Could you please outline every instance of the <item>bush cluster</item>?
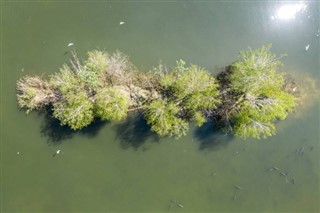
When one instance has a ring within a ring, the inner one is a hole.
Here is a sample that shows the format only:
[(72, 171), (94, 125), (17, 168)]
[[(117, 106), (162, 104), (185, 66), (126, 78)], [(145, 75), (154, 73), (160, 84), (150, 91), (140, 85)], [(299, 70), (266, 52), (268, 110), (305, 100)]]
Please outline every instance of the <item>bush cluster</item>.
[(172, 136), (178, 138), (187, 134), (190, 121), (199, 126), (211, 119), (216, 120), (223, 128), (242, 138), (251, 137), (258, 138), (270, 136), (275, 134), (274, 122), (279, 119), (284, 119), (295, 106), (295, 96), (289, 92), (285, 84), (285, 74), (278, 71), (281, 65), (280, 58), (269, 52), (272, 45), (267, 45), (255, 50), (240, 51), (240, 58), (224, 71), (215, 76), (204, 68), (192, 64), (188, 65), (182, 60), (177, 61), (175, 66), (168, 70), (165, 66), (161, 65), (152, 72), (139, 72), (126, 55), (118, 52), (112, 54), (102, 51), (89, 51), (87, 60), (81, 62), (74, 53), (69, 65), (63, 65), (59, 72), (52, 74), (47, 80), (37, 76), (26, 76), (17, 81), (17, 96), (19, 106), (29, 111), (42, 109), (46, 106), (51, 106), (53, 111), (53, 117), (60, 120), (61, 125), (66, 125), (75, 130), (83, 128), (97, 119), (109, 121), (115, 121), (125, 119), (129, 112), (137, 110), (141, 111), (152, 130), (160, 136)]

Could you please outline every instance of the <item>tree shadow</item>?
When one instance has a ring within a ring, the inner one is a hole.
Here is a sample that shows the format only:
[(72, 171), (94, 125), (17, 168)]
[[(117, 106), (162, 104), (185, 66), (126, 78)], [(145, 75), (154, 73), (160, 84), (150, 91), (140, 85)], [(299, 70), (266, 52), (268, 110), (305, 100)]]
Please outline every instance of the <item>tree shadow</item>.
[[(112, 126), (116, 132), (116, 139), (120, 141), (121, 147), (125, 149), (130, 148), (136, 149), (141, 149), (145, 151), (149, 148), (148, 143), (158, 143), (160, 138), (154, 132), (150, 131), (150, 127), (139, 113), (133, 113), (124, 120)], [(41, 132), (42, 136), (46, 137), (48, 145), (58, 145), (78, 134), (91, 138), (95, 137), (108, 122), (97, 120), (81, 130), (75, 131), (66, 125), (61, 126), (60, 121), (52, 117), (52, 110), (47, 110), (47, 111), (39, 114), (44, 114), (44, 121), (41, 127)], [(217, 150), (225, 147), (232, 141), (233, 137), (222, 132), (212, 120), (199, 127), (194, 132), (194, 136), (199, 142), (199, 150)]]
[(126, 149), (132, 147), (130, 148), (138, 149), (141, 147), (144, 152), (148, 149), (146, 145), (145, 147), (147, 141), (154, 142), (158, 142), (159, 138), (156, 134), (151, 131), (150, 132), (150, 127), (143, 118), (140, 114), (136, 113), (134, 114), (133, 114), (127, 118), (122, 122), (116, 125), (115, 124), (115, 129), (117, 137), (120, 141), (122, 148)]
[(60, 125), (60, 121), (52, 117), (52, 111), (50, 110), (46, 110), (48, 111), (44, 112), (45, 116), (43, 124), (40, 131), (42, 135), (43, 136), (47, 138), (47, 143), (50, 145), (58, 145), (62, 143), (62, 142), (75, 136), (75, 134), (82, 134), (90, 138), (95, 137), (106, 123), (108, 122), (106, 122), (99, 120), (94, 121), (94, 122), (80, 130), (72, 130), (69, 126), (65, 125)]
[(200, 144), (199, 147), (200, 150), (214, 150), (212, 151), (218, 150), (222, 148), (226, 148), (233, 139), (234, 137), (225, 133), (212, 121), (210, 121), (197, 128), (194, 133), (194, 137), (196, 137)]
[(104, 126), (109, 124), (110, 122), (99, 120), (101, 119), (96, 119), (95, 121), (82, 129), (78, 131), (81, 134), (89, 138), (92, 138), (96, 136)]

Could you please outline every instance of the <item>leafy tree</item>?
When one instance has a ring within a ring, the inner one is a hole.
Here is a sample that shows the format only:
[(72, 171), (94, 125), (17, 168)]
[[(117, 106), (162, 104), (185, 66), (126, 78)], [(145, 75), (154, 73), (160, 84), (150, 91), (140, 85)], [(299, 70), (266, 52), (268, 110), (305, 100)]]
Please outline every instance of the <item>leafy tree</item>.
[[(216, 82), (214, 77), (207, 71), (197, 66), (193, 65), (192, 65), (186, 69), (183, 73), (181, 73), (174, 83), (172, 85), (172, 89), (175, 95), (180, 99), (182, 99), (191, 94), (202, 94), (211, 95), (216, 98), (219, 94), (218, 89), (218, 85)], [(218, 99), (213, 103), (215, 103), (219, 102)]]
[(284, 83), (285, 75), (275, 70), (282, 64), (277, 57), (269, 52), (271, 45), (268, 45), (258, 49), (239, 52), (243, 60), (235, 62), (232, 66), (230, 77), (230, 83), (235, 103), (232, 108), (237, 108), (232, 112), (235, 112), (230, 119), (234, 126), (233, 129), (234, 134), (243, 138), (249, 137), (249, 136), (260, 139), (261, 137), (265, 138), (276, 133), (276, 129), (273, 122), (279, 119), (285, 119), (290, 111), (292, 111), (295, 105), (295, 100), (294, 96), (282, 90)]
[(53, 115), (56, 119), (60, 120), (61, 125), (68, 125), (74, 130), (80, 129), (90, 124), (94, 119), (93, 109), (93, 105), (90, 101), (85, 91), (80, 89), (75, 89), (62, 94), (61, 100), (54, 103), (53, 106)]
[(63, 94), (67, 93), (72, 90), (78, 89), (82, 89), (84, 88), (84, 84), (80, 81), (76, 74), (74, 73), (70, 67), (65, 64), (64, 64), (62, 68), (59, 70), (61, 71), (50, 76), (50, 84), (53, 88), (54, 89), (63, 95)]
[(291, 111), (295, 105), (295, 101), (293, 96), (285, 92), (281, 91), (274, 91), (270, 96), (266, 96), (262, 97), (252, 100), (245, 100), (242, 104), (240, 112), (235, 116), (235, 124), (234, 131), (235, 135), (240, 137), (245, 138), (249, 136), (260, 139), (260, 137), (266, 138), (268, 136), (273, 136), (276, 132), (275, 126), (272, 122), (278, 119), (285, 119), (290, 111)]
[(56, 119), (60, 120), (61, 125), (68, 125), (75, 130), (80, 129), (90, 124), (94, 119), (93, 109), (93, 105), (89, 98), (89, 97), (85, 88), (85, 85), (71, 69), (71, 68), (65, 65), (60, 69), (60, 72), (55, 74), (50, 77), (50, 83), (59, 95), (59, 99), (53, 103), (53, 117), (58, 118)]
[(269, 45), (265, 45), (258, 49), (254, 50), (250, 49), (246, 51), (240, 51), (240, 61), (237, 61), (232, 64), (232, 71), (230, 77), (232, 88), (235, 92), (244, 93), (249, 93), (253, 95), (258, 95), (265, 90), (279, 89), (283, 86), (284, 82), (284, 74), (276, 71), (282, 64), (279, 59), (281, 59), (284, 55), (278, 57), (274, 54), (270, 53), (271, 45), (270, 43)]
[(109, 55), (105, 52), (95, 50), (93, 51), (88, 52), (88, 59), (84, 62), (84, 66), (79, 66), (81, 67), (77, 69), (77, 76), (78, 74), (80, 80), (85, 83), (88, 87), (95, 89), (95, 88), (103, 86), (103, 81), (102, 74), (107, 71), (108, 65), (107, 59)]
[(147, 106), (145, 111), (144, 116), (147, 122), (151, 126), (151, 130), (155, 132), (160, 136), (173, 136), (179, 138), (187, 133), (188, 129), (188, 123), (177, 116), (179, 109), (175, 104), (171, 102), (169, 103), (164, 100), (154, 100)]
[(81, 63), (76, 54), (73, 51), (73, 57), (70, 61), (71, 65), (68, 69), (88, 88), (94, 90), (100, 87), (109, 86), (120, 85), (124, 86), (132, 82), (136, 69), (134, 65), (130, 62), (129, 57), (118, 51), (112, 54), (109, 54), (104, 51), (95, 50), (88, 52), (88, 59), (82, 63)]
[(192, 65), (188, 67), (186, 66), (184, 60), (179, 60), (176, 65), (172, 72), (164, 74), (160, 80), (163, 87), (167, 94), (170, 94), (172, 100), (180, 107), (181, 115), (191, 120), (195, 121), (198, 126), (200, 126), (207, 120), (203, 114), (203, 110), (211, 109), (215, 109), (220, 102), (219, 97), (219, 86), (214, 77), (206, 70), (195, 65)]
[(108, 121), (120, 120), (126, 117), (127, 115), (128, 110), (129, 106), (129, 101), (125, 95), (118, 89), (113, 87), (114, 88), (104, 88), (97, 92), (95, 96), (94, 110), (95, 114), (103, 120), (110, 120)]

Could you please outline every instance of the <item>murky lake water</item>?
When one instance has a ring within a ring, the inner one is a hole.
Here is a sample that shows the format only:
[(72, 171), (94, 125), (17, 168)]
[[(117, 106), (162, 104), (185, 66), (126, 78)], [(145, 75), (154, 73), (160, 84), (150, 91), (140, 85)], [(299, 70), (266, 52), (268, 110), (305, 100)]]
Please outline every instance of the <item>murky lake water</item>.
[[(278, 54), (287, 53), (282, 70), (291, 73), (319, 80), (319, 44), (320, 24), (319, 15), (320, 8), (318, 0), (303, 3), (265, 2), (180, 2), (176, 1), (113, 2), (70, 1), (66, 2), (36, 1), (2, 1), (1, 6), (2, 29), (1, 37), (1, 212), (319, 212), (320, 189), (319, 126), (319, 102), (315, 101), (307, 108), (279, 123), (277, 135), (267, 140), (239, 140), (218, 132), (212, 133), (213, 125), (209, 123), (200, 128), (192, 128), (187, 136), (177, 141), (169, 138), (161, 139), (156, 138), (141, 119), (133, 118), (117, 123), (96, 123), (83, 131), (74, 133), (67, 128), (60, 128), (56, 121), (52, 121), (44, 114), (32, 113), (28, 115), (18, 109), (15, 94), (15, 82), (24, 75), (44, 74), (48, 75), (58, 70), (70, 57), (67, 45), (72, 42), (79, 55), (84, 58), (87, 51), (97, 48), (112, 51), (118, 49), (130, 56), (132, 60), (141, 70), (146, 71), (161, 61), (169, 66), (180, 58), (213, 71), (216, 66), (223, 67), (236, 59), (238, 51), (248, 47), (257, 48), (266, 43), (273, 43), (272, 51)], [(288, 173), (287, 178), (276, 172), (266, 170), (275, 166)], [(57, 150), (61, 150), (61, 154), (52, 157)], [(183, 205), (182, 209), (170, 200)], [(303, 148), (303, 155), (298, 150)]]

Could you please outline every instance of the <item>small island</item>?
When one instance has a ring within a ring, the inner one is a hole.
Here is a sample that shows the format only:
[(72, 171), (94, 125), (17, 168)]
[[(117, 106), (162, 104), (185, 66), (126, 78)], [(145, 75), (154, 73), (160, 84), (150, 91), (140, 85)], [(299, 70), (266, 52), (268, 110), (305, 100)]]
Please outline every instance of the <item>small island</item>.
[(80, 61), (74, 51), (69, 65), (63, 65), (59, 72), (53, 74), (46, 78), (42, 76), (23, 76), (17, 83), (17, 97), (19, 107), (27, 111), (51, 109), (53, 117), (59, 120), (61, 125), (67, 125), (74, 130), (80, 129), (99, 119), (106, 121), (116, 121), (125, 119), (130, 112), (135, 111), (141, 112), (152, 131), (161, 136), (171, 136), (177, 138), (187, 134), (190, 121), (199, 126), (212, 119), (222, 130), (242, 138), (252, 137), (259, 139), (268, 137), (276, 134), (275, 122), (286, 118), (296, 105), (298, 88), (294, 80), (284, 73), (279, 71), (279, 67), (283, 65), (280, 60), (283, 56), (278, 57), (270, 52), (271, 44), (255, 50), (250, 49), (240, 52), (239, 59), (216, 75), (197, 65), (188, 65), (182, 60), (177, 61), (175, 66), (169, 70), (165, 65), (160, 65), (149, 72), (140, 72), (129, 60), (128, 56), (118, 52), (112, 54), (96, 50), (88, 52), (88, 58), (84, 61)]

